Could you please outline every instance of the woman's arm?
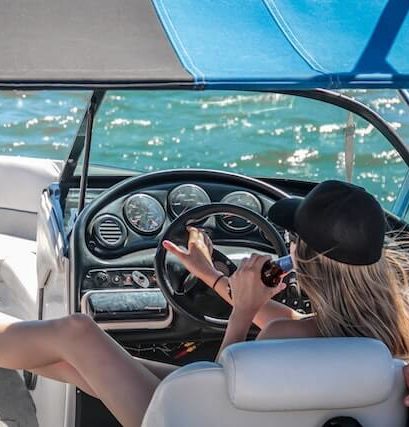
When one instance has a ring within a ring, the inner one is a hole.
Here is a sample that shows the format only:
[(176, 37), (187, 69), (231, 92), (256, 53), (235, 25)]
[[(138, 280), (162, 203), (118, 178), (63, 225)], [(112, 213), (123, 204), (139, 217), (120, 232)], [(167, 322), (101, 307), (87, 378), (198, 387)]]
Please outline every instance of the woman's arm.
[[(261, 329), (267, 326), (272, 320), (284, 318), (298, 320), (305, 316), (283, 304), (273, 300), (269, 300), (259, 309), (252, 320), (252, 322)], [(228, 285), (229, 281), (226, 276), (218, 281), (214, 290), (222, 298), (232, 306), (232, 300), (229, 295)], [(209, 273), (207, 277), (202, 277), (201, 280), (211, 288), (221, 273), (215, 269), (214, 271)]]
[(273, 339), (296, 338), (306, 338), (319, 337), (320, 335), (316, 326), (315, 317), (310, 315), (301, 320), (283, 319), (278, 319), (270, 322), (265, 328), (261, 330), (257, 337), (257, 340)]
[(252, 254), (250, 259), (243, 260), (239, 268), (231, 277), (229, 281), (230, 282), (233, 308), (218, 356), (220, 355), (224, 348), (233, 343), (245, 341), (253, 320), (262, 307), (275, 295), (282, 291), (286, 285), (282, 282), (275, 288), (266, 287), (261, 280), (261, 268), (269, 257)]
[[(168, 241), (164, 241), (164, 247), (178, 258), (189, 271), (211, 288), (222, 273), (215, 268), (211, 260), (212, 244), (208, 236), (193, 227), (189, 229), (189, 241), (187, 250), (182, 249)], [(303, 316), (289, 307), (276, 301), (270, 300), (264, 304), (254, 316), (252, 322), (262, 329), (273, 320), (278, 318), (299, 319)], [(229, 295), (228, 286), (228, 278), (224, 277), (217, 282), (214, 291), (227, 302), (232, 306), (232, 300)]]
[(246, 314), (234, 309), (233, 310), (229, 318), (228, 325), (225, 332), (222, 343), (217, 356), (215, 360), (218, 360), (223, 350), (229, 345), (234, 343), (246, 341), (247, 335), (251, 326), (253, 317), (253, 313)]

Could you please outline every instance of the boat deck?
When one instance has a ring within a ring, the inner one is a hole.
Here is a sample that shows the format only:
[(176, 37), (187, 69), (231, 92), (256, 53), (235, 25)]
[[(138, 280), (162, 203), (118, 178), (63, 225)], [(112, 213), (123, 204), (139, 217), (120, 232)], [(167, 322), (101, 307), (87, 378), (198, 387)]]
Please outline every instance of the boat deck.
[(38, 427), (38, 423), (36, 417), (35, 407), (29, 392), (26, 388), (22, 379), (18, 372), (12, 370), (0, 369), (0, 427)]

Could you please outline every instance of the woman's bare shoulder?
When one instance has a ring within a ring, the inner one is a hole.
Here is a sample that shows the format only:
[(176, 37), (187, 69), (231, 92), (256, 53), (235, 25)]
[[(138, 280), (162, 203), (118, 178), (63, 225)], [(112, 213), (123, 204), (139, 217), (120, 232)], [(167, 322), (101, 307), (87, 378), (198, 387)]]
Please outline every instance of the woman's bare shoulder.
[(258, 335), (257, 339), (268, 339), (291, 338), (304, 338), (317, 337), (319, 334), (316, 325), (315, 317), (310, 317), (297, 320), (291, 319), (277, 319), (272, 321), (263, 328)]

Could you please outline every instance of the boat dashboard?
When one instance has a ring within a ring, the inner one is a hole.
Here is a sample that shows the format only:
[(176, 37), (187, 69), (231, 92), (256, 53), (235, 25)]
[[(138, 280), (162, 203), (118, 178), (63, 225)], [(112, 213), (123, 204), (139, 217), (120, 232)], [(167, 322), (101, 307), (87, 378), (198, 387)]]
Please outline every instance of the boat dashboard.
[[(147, 248), (156, 247), (161, 236), (172, 221), (183, 213), (195, 207), (213, 203), (227, 203), (248, 208), (265, 217), (274, 201), (261, 194), (230, 186), (216, 183), (196, 182), (190, 182), (181, 184), (166, 183), (152, 188), (140, 189), (120, 197), (101, 210), (92, 220), (87, 237), (87, 245), (96, 256), (103, 258), (116, 258), (128, 253), (134, 253)], [(215, 239), (228, 243), (234, 240), (237, 246), (240, 242), (250, 245), (268, 245), (267, 241), (256, 227), (247, 220), (231, 215), (221, 215), (214, 218), (210, 218), (196, 225), (205, 230)]]
[[(195, 324), (194, 320), (187, 323), (183, 315), (170, 304), (159, 283), (155, 269), (155, 259), (158, 246), (170, 225), (178, 218), (193, 208), (220, 203), (247, 208), (267, 221), (270, 208), (279, 198), (288, 196), (286, 192), (261, 181), (232, 174), (185, 170), (164, 175), (154, 173), (153, 179), (131, 178), (108, 189), (91, 189), (88, 194), (92, 199), (83, 213), (86, 217), (79, 228), (77, 223), (72, 233), (71, 258), (73, 264), (74, 300), (76, 310), (88, 313), (106, 329), (116, 331), (169, 331), (183, 334), (182, 329)], [(232, 274), (242, 259), (254, 252), (278, 257), (277, 252), (261, 230), (247, 219), (226, 213), (207, 217), (192, 224), (204, 230), (212, 240), (216, 250), (225, 256), (214, 260), (216, 267), (227, 275)], [(178, 284), (176, 291), (190, 310), (200, 309), (205, 315), (227, 321), (231, 308), (208, 287), (190, 275), (177, 260), (170, 256), (165, 266), (171, 281)], [(277, 296), (277, 300), (301, 312), (310, 313), (310, 303), (306, 296), (299, 293), (294, 276), (289, 274), (287, 289)], [(174, 242), (186, 247), (188, 233), (184, 227), (174, 235)], [(73, 212), (75, 204), (75, 194), (71, 193), (67, 198), (65, 208), (66, 218)], [(279, 234), (289, 248), (285, 230), (278, 229)], [(203, 325), (195, 325), (203, 331)]]

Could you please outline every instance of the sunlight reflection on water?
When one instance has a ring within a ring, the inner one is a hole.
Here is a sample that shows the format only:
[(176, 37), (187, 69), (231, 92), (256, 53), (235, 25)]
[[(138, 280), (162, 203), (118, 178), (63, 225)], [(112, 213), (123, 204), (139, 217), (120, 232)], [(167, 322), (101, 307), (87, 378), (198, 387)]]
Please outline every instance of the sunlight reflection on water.
[[(143, 92), (109, 92), (96, 118), (91, 160), (96, 163), (114, 165), (124, 168), (147, 171), (180, 167), (194, 167), (222, 169), (258, 176), (287, 176), (294, 179), (321, 180), (328, 178), (345, 179), (345, 163), (344, 142), (348, 112), (313, 101), (280, 94), (259, 93), (183, 92)], [(10, 155), (25, 155), (38, 157), (65, 158), (80, 122), (89, 92), (44, 92), (2, 92), (0, 99), (0, 153)], [(374, 193), (389, 208), (395, 199), (407, 169), (397, 154), (373, 126), (359, 118), (355, 118), (354, 150), (355, 154), (354, 180)], [(370, 106), (389, 121), (405, 141), (409, 138), (408, 123), (408, 109), (393, 91), (364, 91), (349, 92)]]

